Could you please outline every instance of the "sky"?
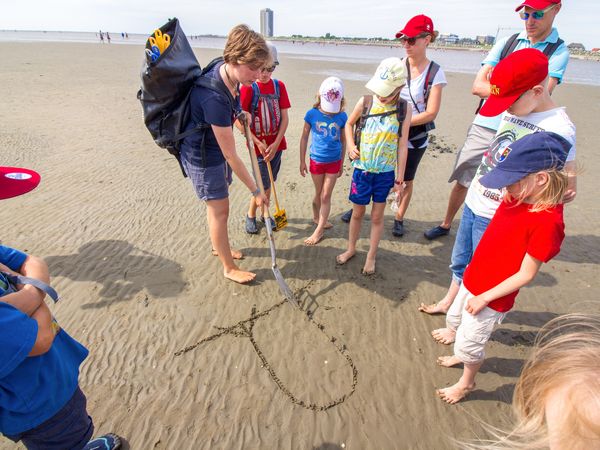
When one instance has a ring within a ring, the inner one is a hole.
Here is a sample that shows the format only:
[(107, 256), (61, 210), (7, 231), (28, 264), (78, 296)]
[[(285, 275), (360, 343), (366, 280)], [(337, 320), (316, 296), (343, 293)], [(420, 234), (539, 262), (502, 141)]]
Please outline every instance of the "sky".
[[(523, 29), (523, 23), (514, 9), (521, 2), (517, 0), (474, 1), (460, 0), (390, 0), (382, 3), (365, 0), (193, 0), (1, 0), (0, 29), (11, 30), (85, 31), (109, 30), (113, 32), (148, 33), (171, 17), (178, 17), (186, 34), (209, 34), (226, 35), (229, 29), (239, 23), (245, 23), (259, 31), (260, 10), (267, 7), (274, 11), (274, 34), (288, 36), (294, 34), (320, 36), (329, 33), (338, 36), (371, 37), (393, 37), (413, 15), (424, 13), (432, 18), (436, 29), (442, 33), (455, 33), (462, 37), (474, 37), (478, 35), (507, 35)], [(600, 46), (600, 0), (566, 0), (554, 23), (566, 43), (581, 42), (589, 49)]]

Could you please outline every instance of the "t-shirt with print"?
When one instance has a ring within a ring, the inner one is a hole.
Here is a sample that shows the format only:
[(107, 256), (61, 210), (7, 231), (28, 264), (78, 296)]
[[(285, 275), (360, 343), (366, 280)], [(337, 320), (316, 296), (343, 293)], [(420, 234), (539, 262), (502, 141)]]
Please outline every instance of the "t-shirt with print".
[[(391, 114), (367, 118), (361, 133), (360, 142), (360, 158), (354, 160), (352, 164), (354, 168), (373, 173), (383, 173), (397, 170), (397, 159), (399, 140), (399, 129), (401, 125), (398, 120), (397, 114)], [(377, 96), (373, 96), (373, 103), (368, 114), (381, 114), (396, 110), (398, 106), (396, 103), (392, 104), (383, 104), (378, 100)]]
[(341, 135), (346, 124), (347, 120), (347, 115), (344, 111), (332, 115), (323, 113), (317, 108), (313, 108), (306, 112), (304, 119), (311, 127), (310, 158), (319, 163), (327, 163), (336, 162), (341, 159), (342, 150)]
[(502, 199), (502, 190), (486, 188), (478, 181), (481, 177), (492, 170), (503, 157), (505, 148), (524, 136), (536, 132), (545, 131), (557, 133), (573, 145), (567, 155), (567, 161), (575, 160), (575, 144), (576, 140), (575, 127), (567, 115), (564, 107), (557, 107), (545, 112), (531, 113), (522, 117), (518, 117), (506, 112), (502, 115), (501, 124), (494, 139), (484, 154), (475, 176), (468, 190), (465, 202), (476, 215), (488, 218), (492, 218)]
[[(194, 128), (199, 122), (220, 127), (231, 127), (235, 120), (236, 110), (239, 110), (239, 97), (235, 99), (235, 104), (231, 106), (227, 95), (201, 86), (195, 86), (192, 90), (189, 101), (190, 107), (190, 118), (184, 131)], [(222, 164), (225, 160), (212, 129), (208, 128), (205, 133), (201, 132), (194, 133), (183, 140), (180, 147), (181, 158), (188, 164), (197, 167), (210, 167)], [(222, 63), (217, 63), (214, 68), (205, 75), (222, 83), (223, 81), (219, 73)], [(200, 152), (203, 134), (205, 135), (204, 152)]]
[[(557, 79), (560, 84), (569, 61), (569, 49), (563, 42), (549, 58), (549, 76)], [(556, 28), (552, 28), (551, 33), (542, 41), (532, 44), (528, 38), (526, 31), (522, 31), (517, 38), (517, 45), (514, 50), (516, 51), (526, 48), (533, 48), (542, 51), (549, 45), (557, 42), (560, 37)], [(510, 36), (507, 36), (496, 43), (482, 62), (481, 65), (490, 65), (494, 68), (500, 60), (501, 53)], [(473, 123), (490, 129), (497, 130), (500, 124), (500, 115), (492, 117), (487, 117), (477, 114)]]
[[(465, 271), (463, 281), (465, 288), (474, 295), (479, 295), (491, 289), (519, 271), (526, 253), (545, 264), (559, 253), (564, 236), (563, 205), (560, 204), (546, 211), (532, 212), (529, 204), (503, 201), (487, 228), (475, 251), (472, 259)], [(515, 298), (519, 292), (518, 290), (491, 302), (487, 306), (499, 312), (507, 312), (513, 307)]]
[[(63, 329), (56, 336), (48, 352), (41, 355), (32, 357), (28, 356), (37, 340), (38, 326), (36, 321), (7, 303), (0, 301), (0, 433), (7, 435), (15, 435), (34, 428), (50, 418), (60, 411), (72, 396), (78, 385), (79, 367), (88, 354), (87, 349), (68, 335)], [(0, 244), (0, 262), (15, 271), (19, 270), (28, 255)]]
[[(281, 110), (289, 109), (291, 105), (286, 88), (283, 82), (278, 79), (279, 91), (279, 99), (274, 99), (275, 91), (274, 81), (271, 79), (266, 83), (256, 82), (260, 92), (264, 95), (274, 96), (272, 97), (260, 98), (258, 102), (256, 114), (254, 118), (253, 130), (255, 135), (262, 140), (268, 145), (272, 144), (276, 139), (281, 121)], [(253, 93), (252, 86), (242, 86), (240, 90), (240, 102), (243, 110), (255, 114), (250, 110), (252, 105)], [(283, 136), (277, 150), (281, 151), (287, 148), (286, 138)], [(255, 150), (258, 157), (260, 152), (256, 144)]]
[[(426, 106), (424, 92), (424, 86), (428, 71), (427, 69), (415, 78), (411, 78), (410, 85), (410, 89), (409, 91), (408, 83), (403, 87), (399, 96), (408, 102), (406, 103), (412, 107), (412, 117), (426, 110)], [(447, 82), (443, 69), (439, 68), (432, 82), (432, 87), (437, 85), (446, 86)], [(427, 138), (422, 145), (423, 148), (428, 145), (429, 142)], [(408, 142), (408, 148), (414, 148), (410, 140)]]

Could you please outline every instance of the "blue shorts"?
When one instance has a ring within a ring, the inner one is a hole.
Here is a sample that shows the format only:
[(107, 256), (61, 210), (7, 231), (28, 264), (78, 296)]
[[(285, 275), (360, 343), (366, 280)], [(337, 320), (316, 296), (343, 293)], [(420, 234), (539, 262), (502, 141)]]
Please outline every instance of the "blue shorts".
[(198, 198), (205, 201), (223, 199), (228, 197), (229, 186), (232, 182), (232, 171), (227, 162), (225, 162), (215, 166), (203, 167), (192, 165), (184, 164), (185, 171), (192, 183)]
[[(268, 172), (267, 166), (262, 155), (257, 157), (264, 189), (266, 190), (270, 189), (271, 185), (269, 177)], [(281, 164), (282, 151), (277, 151), (274, 157), (270, 162), (274, 180), (276, 182), (278, 174), (280, 170)]]
[(385, 203), (390, 191), (394, 185), (395, 179), (395, 172), (391, 171), (382, 173), (376, 173), (368, 172), (355, 168), (353, 173), (349, 198), (351, 202), (360, 205), (368, 205), (372, 197), (374, 203)]
[(18, 435), (6, 437), (16, 442), (20, 441), (25, 445), (28, 450), (53, 450), (80, 449), (84, 447), (91, 438), (93, 433), (94, 428), (91, 417), (87, 414), (86, 405), (86, 397), (78, 386), (72, 397), (61, 410), (52, 417), (36, 427)]

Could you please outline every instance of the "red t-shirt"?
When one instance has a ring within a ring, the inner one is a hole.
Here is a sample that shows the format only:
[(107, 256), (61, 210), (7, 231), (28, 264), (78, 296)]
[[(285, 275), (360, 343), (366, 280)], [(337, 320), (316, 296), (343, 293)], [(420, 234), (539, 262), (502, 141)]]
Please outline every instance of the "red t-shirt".
[[(503, 201), (493, 217), (475, 251), (472, 260), (465, 270), (463, 282), (468, 291), (475, 295), (479, 295), (494, 287), (519, 271), (526, 253), (538, 260), (547, 262), (559, 253), (564, 236), (563, 205), (558, 205), (546, 211), (538, 212), (530, 212), (528, 204)], [(507, 312), (513, 307), (515, 298), (518, 294), (518, 290), (487, 304), (490, 308), (500, 312)]]
[[(280, 96), (278, 102), (273, 98), (263, 98), (259, 99), (255, 120), (251, 128), (256, 136), (261, 140), (264, 140), (268, 146), (275, 141), (281, 120), (281, 110), (290, 108), (290, 103), (286, 88), (283, 82), (278, 79)], [(240, 92), (240, 101), (242, 109), (253, 114), (254, 112), (250, 111), (251, 107), (253, 91), (251, 86), (242, 86)], [(260, 93), (267, 95), (275, 95), (275, 88), (272, 78), (268, 83), (257, 82)], [(283, 137), (277, 151), (285, 150), (287, 147), (285, 137)], [(260, 155), (257, 145), (255, 147), (256, 154)], [(271, 117), (271, 110), (278, 117)], [(266, 102), (272, 102), (270, 105)]]

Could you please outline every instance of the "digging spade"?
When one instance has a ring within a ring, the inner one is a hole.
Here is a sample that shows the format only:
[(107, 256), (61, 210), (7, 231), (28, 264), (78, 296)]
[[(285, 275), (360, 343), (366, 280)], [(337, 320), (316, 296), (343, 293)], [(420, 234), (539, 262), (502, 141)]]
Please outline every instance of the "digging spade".
[[(292, 291), (284, 279), (277, 265), (275, 245), (273, 235), (273, 231), (274, 225), (270, 216), (269, 211), (267, 206), (263, 206), (263, 215), (265, 222), (265, 227), (267, 234), (269, 243), (272, 262), (272, 270), (280, 289), (285, 297), (293, 306), (298, 307), (297, 301)], [(243, 113), (238, 117), (244, 128), (244, 132), (246, 141), (246, 145), (248, 149), (252, 165), (253, 175), (261, 194), (265, 194), (257, 158), (255, 152), (250, 130), (245, 113)]]

